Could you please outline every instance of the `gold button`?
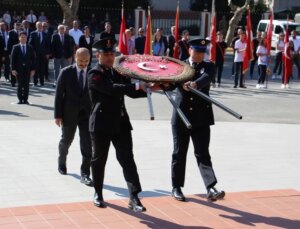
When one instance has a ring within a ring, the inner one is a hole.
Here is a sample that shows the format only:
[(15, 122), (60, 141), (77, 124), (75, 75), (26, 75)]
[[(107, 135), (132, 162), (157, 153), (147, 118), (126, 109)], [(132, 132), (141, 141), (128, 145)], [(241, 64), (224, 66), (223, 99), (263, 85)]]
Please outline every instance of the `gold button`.
[(211, 106), (207, 105), (207, 109), (208, 108)]
[(191, 97), (190, 99), (192, 102), (193, 98), (193, 97)]
[(193, 109), (191, 106), (189, 110), (192, 111)]
[(102, 112), (102, 110), (99, 110), (99, 112)]

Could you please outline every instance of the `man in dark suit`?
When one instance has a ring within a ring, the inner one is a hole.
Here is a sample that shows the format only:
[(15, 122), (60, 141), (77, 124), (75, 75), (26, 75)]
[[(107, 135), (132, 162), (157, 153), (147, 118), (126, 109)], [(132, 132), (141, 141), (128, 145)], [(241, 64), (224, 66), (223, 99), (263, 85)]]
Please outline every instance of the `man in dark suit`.
[[(7, 29), (9, 28), (5, 22), (1, 22), (0, 25), (0, 40), (2, 36), (2, 41), (4, 46), (1, 54), (0, 63), (0, 70), (1, 70), (3, 65), (4, 65), (4, 75), (6, 80), (8, 81), (9, 79), (10, 67), (10, 63), (9, 54), (10, 54), (8, 50), (8, 40), (9, 38)], [(0, 72), (0, 78), (1, 76), (1, 71)]]
[(57, 34), (53, 34), (51, 41), (51, 52), (54, 59), (54, 69), (55, 79), (54, 86), (56, 86), (56, 81), (58, 77), (61, 68), (63, 68), (71, 64), (74, 52), (74, 46), (75, 44), (72, 37), (69, 35), (65, 33), (65, 26), (63, 25), (59, 25), (58, 28), (58, 32)]
[[(30, 25), (28, 21), (27, 20), (23, 20), (22, 23), (22, 32), (23, 30), (26, 34), (27, 36), (27, 38), (29, 38), (32, 31), (32, 29), (30, 29)], [(27, 43), (29, 40), (30, 39), (27, 39)]]
[[(8, 37), (9, 35), (8, 42), (8, 52), (11, 57), (11, 54), (13, 46), (19, 43), (19, 33), (21, 30), (21, 23), (17, 22), (15, 22), (14, 25), (14, 29), (10, 31), (9, 30)], [(11, 74), (11, 80), (10, 78), (11, 84), (14, 88), (15, 87), (16, 81), (16, 77)]]
[(27, 36), (25, 32), (20, 32), (19, 35), (19, 39), (20, 43), (14, 46), (12, 50), (11, 57), (12, 75), (16, 77), (18, 82), (18, 84), (17, 95), (19, 100), (18, 104), (29, 104), (28, 100), (29, 92), (29, 87), (30, 77), (34, 76), (35, 70), (34, 71), (35, 63), (35, 54), (33, 48), (29, 45), (27, 43)]
[[(51, 43), (51, 38), (53, 33), (53, 29), (50, 27), (48, 22), (42, 22), (42, 25), (43, 31), (45, 34), (49, 42)], [(50, 82), (49, 75), (49, 59), (52, 58), (51, 53), (50, 54), (48, 59), (46, 59), (45, 66), (45, 80), (48, 82)], [(51, 47), (50, 50), (51, 52)]]
[(36, 71), (34, 77), (34, 85), (37, 86), (39, 80), (40, 85), (42, 86), (44, 85), (45, 73), (45, 64), (47, 61), (49, 57), (50, 53), (50, 41), (46, 35), (43, 31), (42, 22), (37, 21), (39, 22), (36, 22), (36, 31), (34, 31), (30, 34), (29, 43), (33, 48), (36, 54), (36, 59), (35, 64), (36, 62)]
[(88, 64), (90, 60), (90, 52), (85, 48), (81, 48), (77, 50), (75, 57), (75, 64), (62, 69), (58, 78), (55, 98), (54, 115), (57, 126), (62, 127), (62, 136), (59, 145), (58, 170), (60, 174), (64, 175), (67, 174), (67, 167), (66, 165), (68, 150), (74, 138), (77, 126), (79, 130), (80, 142), (80, 147), (82, 156), (81, 173), (81, 182), (89, 186), (93, 185), (90, 176), (90, 169), (92, 150), (90, 135), (88, 129), (89, 114), (91, 107), (87, 84), (87, 78)]
[(169, 51), (168, 55), (169, 57), (173, 57), (174, 53), (175, 39), (175, 28), (177, 27), (173, 26), (171, 28), (171, 35), (168, 36), (168, 47)]
[(94, 44), (94, 48), (98, 49), (96, 56), (99, 62), (89, 73), (88, 82), (89, 90), (92, 102), (92, 111), (90, 116), (89, 127), (93, 146), (92, 169), (95, 190), (94, 201), (94, 205), (102, 208), (106, 207), (102, 194), (105, 166), (111, 141), (115, 148), (118, 161), (123, 169), (123, 174), (127, 183), (130, 196), (128, 208), (138, 212), (142, 212), (146, 210), (138, 198), (138, 193), (142, 191), (136, 165), (134, 159), (131, 133), (132, 127), (126, 109), (124, 101), (124, 94), (133, 98), (146, 97), (145, 89), (145, 83), (139, 83), (135, 84), (131, 83), (129, 79), (119, 74), (113, 67), (115, 56), (115, 50), (114, 46), (117, 40), (108, 38), (99, 40)]
[(138, 36), (139, 37), (135, 38), (135, 45), (136, 53), (139, 54), (143, 55), (144, 53), (145, 44), (146, 38), (144, 34), (144, 30), (143, 28), (139, 28), (138, 32)]
[(188, 86), (201, 90), (205, 94), (209, 95), (210, 84), (215, 74), (215, 66), (212, 62), (203, 62), (208, 41), (204, 39), (194, 39), (189, 42), (190, 47), (189, 51), (190, 57), (186, 62), (195, 69), (195, 74), (191, 80), (187, 82), (182, 86), (177, 87), (175, 101), (189, 120), (192, 125), (192, 129), (190, 130), (185, 126), (175, 110), (173, 111), (172, 122), (172, 129), (174, 145), (174, 150), (172, 156), (172, 187), (173, 185), (172, 195), (176, 200), (185, 201), (185, 198), (181, 190), (184, 185), (185, 175), (186, 159), (190, 138), (192, 138), (196, 160), (203, 180), (207, 189), (207, 200), (214, 201), (221, 199), (225, 196), (225, 191), (220, 192), (214, 187), (217, 183), (209, 152), (210, 132), (210, 125), (214, 124), (212, 105), (201, 98), (196, 96), (190, 92)]

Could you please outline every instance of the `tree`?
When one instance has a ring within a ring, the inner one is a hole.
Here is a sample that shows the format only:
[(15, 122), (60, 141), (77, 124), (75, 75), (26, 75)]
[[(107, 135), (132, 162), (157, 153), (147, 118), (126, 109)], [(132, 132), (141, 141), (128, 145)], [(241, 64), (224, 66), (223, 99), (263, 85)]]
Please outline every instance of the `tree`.
[(75, 19), (79, 8), (80, 2), (80, 0), (56, 0), (57, 2), (60, 6), (63, 12), (63, 23), (66, 25), (70, 26), (72, 25), (72, 21)]
[(233, 12), (234, 10), (234, 14), (232, 18), (231, 18), (229, 22), (229, 26), (227, 32), (225, 40), (225, 42), (229, 45), (234, 35), (234, 32), (246, 9), (250, 2), (250, 0), (245, 0), (245, 2), (243, 6), (241, 7), (234, 4), (233, 1), (229, 0), (228, 4), (230, 7)]

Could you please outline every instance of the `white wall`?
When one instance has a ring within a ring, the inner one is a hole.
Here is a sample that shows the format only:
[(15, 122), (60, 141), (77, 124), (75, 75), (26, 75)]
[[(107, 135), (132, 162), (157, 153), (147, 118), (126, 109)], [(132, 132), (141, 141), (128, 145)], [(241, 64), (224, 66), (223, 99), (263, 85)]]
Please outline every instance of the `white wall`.
[[(174, 10), (175, 12), (177, 5), (177, 0), (151, 0), (153, 7), (156, 10)], [(185, 11), (191, 10), (190, 9), (190, 0), (180, 0), (180, 10)]]

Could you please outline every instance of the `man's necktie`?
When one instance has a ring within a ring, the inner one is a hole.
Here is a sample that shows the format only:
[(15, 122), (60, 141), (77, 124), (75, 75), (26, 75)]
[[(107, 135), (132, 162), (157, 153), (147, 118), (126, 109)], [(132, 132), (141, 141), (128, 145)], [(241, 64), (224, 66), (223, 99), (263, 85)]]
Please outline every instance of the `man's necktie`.
[(39, 34), (39, 40), (41, 44), (42, 42), (42, 33), (41, 32), (37, 33)]
[(26, 54), (25, 45), (22, 45), (22, 52), (24, 58)]
[(61, 43), (64, 44), (64, 35), (61, 35)]
[(83, 77), (84, 72), (85, 71), (81, 70), (79, 76), (79, 85), (81, 89), (82, 91), (84, 87), (84, 75)]

